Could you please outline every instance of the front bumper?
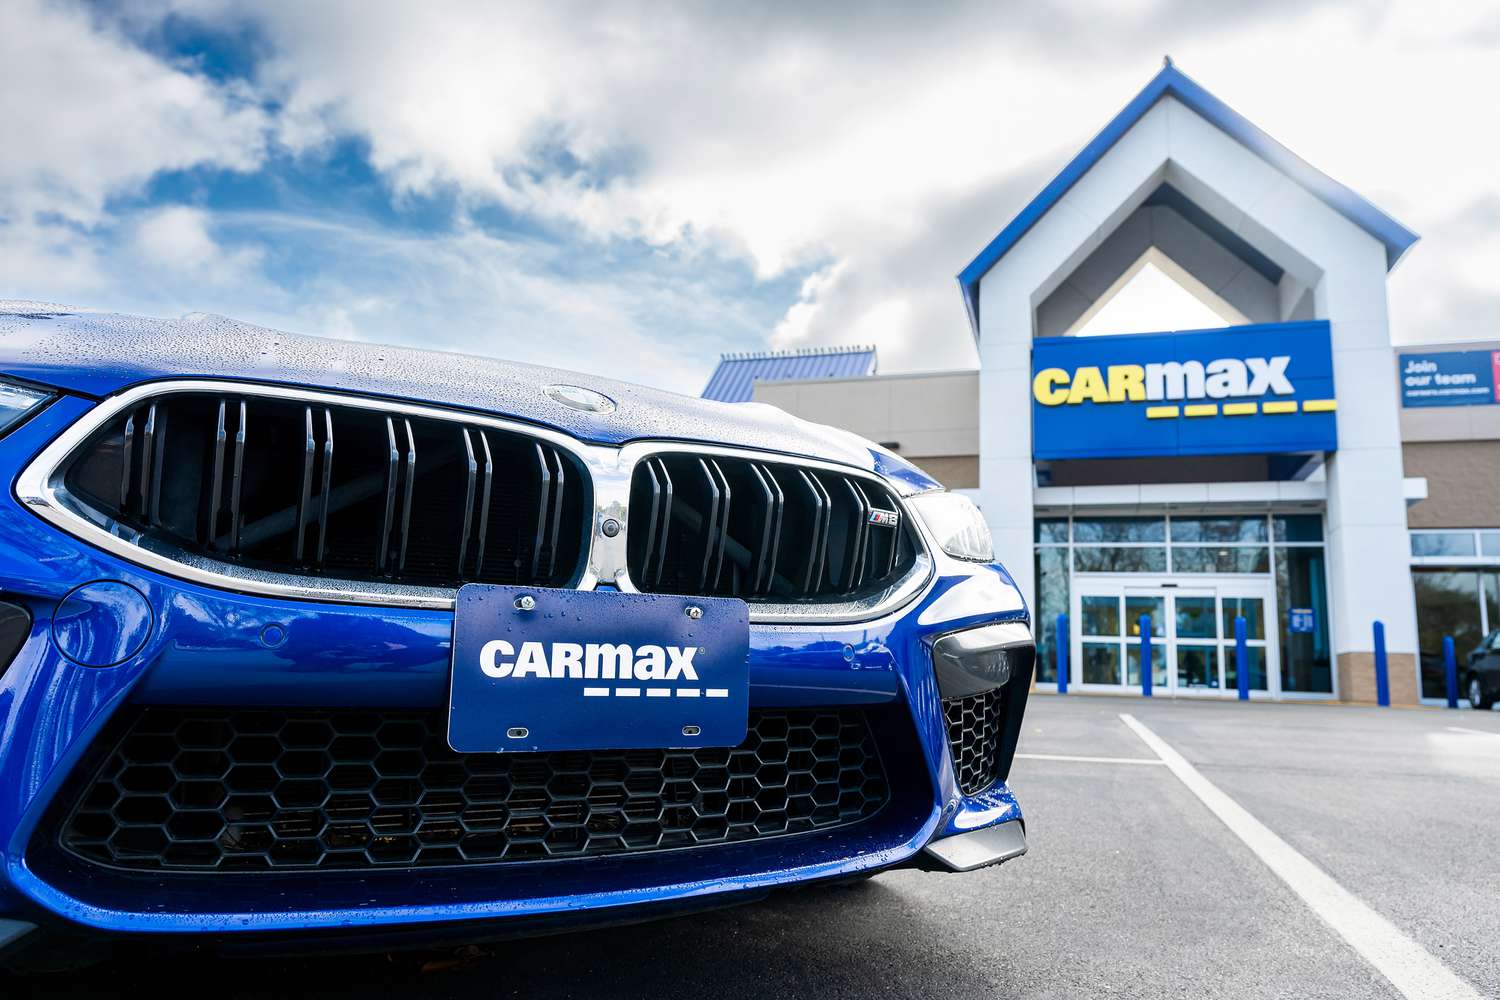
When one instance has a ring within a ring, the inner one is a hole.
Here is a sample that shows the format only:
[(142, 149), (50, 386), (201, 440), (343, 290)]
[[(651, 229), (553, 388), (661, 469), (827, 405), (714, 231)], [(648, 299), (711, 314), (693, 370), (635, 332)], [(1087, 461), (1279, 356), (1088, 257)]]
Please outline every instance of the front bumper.
[[(108, 931), (174, 933), (281, 932), (321, 927), (431, 925), (499, 918), (599, 917), (644, 904), (670, 905), (908, 864), (939, 839), (1020, 821), (1020, 810), (1003, 780), (969, 797), (956, 786), (943, 710), (927, 644), (942, 633), (995, 621), (1025, 621), (1027, 610), (1003, 569), (940, 559), (936, 578), (913, 604), (880, 620), (850, 625), (752, 625), (750, 671), (752, 708), (866, 706), (880, 725), (892, 795), (885, 809), (858, 824), (829, 831), (699, 848), (569, 860), (382, 871), (210, 874), (126, 871), (99, 867), (56, 850), (58, 812), (113, 719), (144, 706), (226, 706), (252, 708), (438, 709), (446, 704), (453, 615), (447, 610), (363, 607), (247, 596), (202, 587), (142, 569), (57, 531), (7, 496), (0, 498), (0, 592), (32, 614), (31, 633), (0, 679), (0, 918), (40, 923), (62, 921)], [(111, 667), (83, 667), (61, 655), (54, 637), (58, 607), (75, 587), (108, 580), (137, 590), (148, 612), (140, 647)], [(0, 469), (16, 470), (92, 404), (64, 396), (0, 442)]]

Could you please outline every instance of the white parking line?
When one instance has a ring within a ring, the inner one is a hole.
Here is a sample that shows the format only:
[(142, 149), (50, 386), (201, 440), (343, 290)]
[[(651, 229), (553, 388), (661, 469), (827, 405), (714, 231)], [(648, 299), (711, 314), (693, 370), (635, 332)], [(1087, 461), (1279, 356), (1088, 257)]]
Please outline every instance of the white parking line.
[(1488, 736), (1494, 738), (1500, 738), (1500, 733), (1484, 730), (1458, 726), (1446, 726), (1445, 729), (1449, 731), (1468, 734)]
[(1404, 996), (1418, 1000), (1479, 1000), (1480, 994), (1421, 946), (1292, 847), (1201, 774), (1191, 763), (1132, 715), (1121, 712), (1120, 717), (1166, 765), (1178, 779), (1319, 916), (1336, 931)]
[(1158, 758), (1119, 758), (1115, 757), (1017, 753), (1014, 758), (1021, 759), (1089, 763), (1164, 766), (1165, 762)]

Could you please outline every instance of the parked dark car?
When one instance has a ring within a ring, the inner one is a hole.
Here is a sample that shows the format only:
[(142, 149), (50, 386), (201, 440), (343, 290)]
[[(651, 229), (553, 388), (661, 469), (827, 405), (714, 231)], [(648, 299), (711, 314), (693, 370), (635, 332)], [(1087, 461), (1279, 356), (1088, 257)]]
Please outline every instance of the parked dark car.
[(1500, 698), (1500, 628), (1491, 631), (1477, 647), (1470, 652), (1464, 680), (1465, 689), (1471, 706), (1477, 710), (1489, 710)]

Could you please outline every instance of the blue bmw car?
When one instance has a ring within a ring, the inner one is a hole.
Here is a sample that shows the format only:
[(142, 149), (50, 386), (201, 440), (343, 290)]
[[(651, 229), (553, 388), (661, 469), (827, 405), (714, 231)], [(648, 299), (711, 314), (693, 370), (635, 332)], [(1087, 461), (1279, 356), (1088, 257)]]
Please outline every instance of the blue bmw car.
[(452, 940), (643, 917), (759, 897), (776, 888), (903, 867), (966, 872), (1025, 852), (1022, 813), (1006, 784), (1031, 681), (1034, 651), (1027, 610), (974, 506), (886, 449), (758, 404), (718, 404), (569, 372), (464, 356), (296, 336), (206, 315), (164, 320), (14, 303), (0, 307), (0, 816), (0, 951), (63, 933), (213, 942)]

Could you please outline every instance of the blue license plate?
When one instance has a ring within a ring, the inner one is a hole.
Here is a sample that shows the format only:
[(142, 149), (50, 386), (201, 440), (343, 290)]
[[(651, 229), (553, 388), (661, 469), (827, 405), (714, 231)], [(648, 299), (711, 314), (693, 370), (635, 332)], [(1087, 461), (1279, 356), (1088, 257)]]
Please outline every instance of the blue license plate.
[(474, 584), (461, 587), (457, 595), (450, 690), (449, 743), (458, 752), (730, 747), (740, 744), (746, 736), (748, 711), (748, 607), (742, 600), (563, 590)]

